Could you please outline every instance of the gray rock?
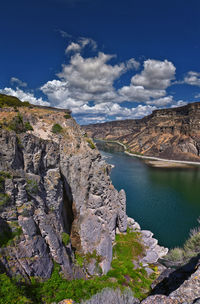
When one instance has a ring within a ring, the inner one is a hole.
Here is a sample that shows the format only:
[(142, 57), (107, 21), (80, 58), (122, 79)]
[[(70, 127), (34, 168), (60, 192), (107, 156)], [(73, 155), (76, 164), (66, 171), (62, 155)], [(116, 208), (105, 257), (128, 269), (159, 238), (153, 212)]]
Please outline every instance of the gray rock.
[(95, 295), (89, 300), (85, 301), (81, 301), (81, 304), (138, 304), (140, 303), (139, 300), (135, 299), (133, 296), (131, 291), (129, 290), (125, 290), (124, 293), (120, 293), (122, 292), (118, 289), (113, 290), (115, 289), (105, 288), (107, 289), (104, 289), (99, 293)]

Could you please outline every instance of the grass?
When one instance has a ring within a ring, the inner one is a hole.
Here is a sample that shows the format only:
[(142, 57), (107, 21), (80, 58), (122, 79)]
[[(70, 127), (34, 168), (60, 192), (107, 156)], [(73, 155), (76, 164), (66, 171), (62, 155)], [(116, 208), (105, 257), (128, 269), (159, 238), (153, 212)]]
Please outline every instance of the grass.
[[(140, 241), (140, 237), (139, 233), (127, 231), (129, 232), (126, 234), (121, 234), (116, 236), (116, 240), (114, 248), (112, 266), (110, 271), (105, 275), (92, 277), (86, 280), (80, 279), (68, 281), (60, 274), (60, 269), (59, 265), (55, 264), (51, 278), (45, 282), (41, 282), (34, 278), (30, 279), (32, 284), (28, 285), (22, 282), (18, 288), (16, 288), (17, 280), (7, 278), (4, 274), (0, 276), (0, 283), (2, 279), (5, 283), (1, 286), (0, 286), (1, 303), (42, 303), (49, 304), (53, 302), (59, 303), (58, 302), (64, 299), (72, 299), (78, 303), (82, 300), (88, 299), (105, 288), (120, 288), (123, 292), (127, 286), (129, 287), (137, 298), (142, 299), (149, 293), (152, 280), (147, 275), (144, 268), (134, 269), (134, 261), (138, 261), (138, 257), (142, 255), (144, 249)], [(102, 260), (95, 251), (84, 256), (76, 254), (77, 265), (82, 266), (92, 258), (96, 258), (98, 263)], [(30, 302), (23, 302), (27, 297)], [(6, 288), (7, 292), (2, 289)]]

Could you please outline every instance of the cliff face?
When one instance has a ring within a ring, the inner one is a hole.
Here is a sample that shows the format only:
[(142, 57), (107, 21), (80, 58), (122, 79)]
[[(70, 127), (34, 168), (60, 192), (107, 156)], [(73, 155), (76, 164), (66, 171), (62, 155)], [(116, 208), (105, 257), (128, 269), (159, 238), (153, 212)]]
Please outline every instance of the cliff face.
[(200, 103), (193, 103), (182, 107), (169, 109), (157, 110), (150, 115), (138, 120), (132, 120), (116, 121), (99, 124), (95, 124), (86, 126), (82, 126), (83, 130), (91, 137), (99, 139), (116, 140), (121, 142), (127, 146), (127, 149), (134, 153), (140, 153), (147, 156), (153, 156), (170, 159), (185, 160), (200, 161)]
[[(17, 114), (12, 108), (6, 109), (0, 109), (0, 232), (1, 239), (0, 246), (0, 270), (6, 271), (9, 275), (21, 275), (28, 280), (30, 276), (46, 278), (50, 277), (54, 262), (59, 264), (67, 278), (85, 277), (86, 273), (93, 274), (99, 271), (99, 266), (105, 274), (110, 267), (112, 256), (112, 246), (117, 226), (121, 232), (126, 231), (127, 225), (125, 194), (123, 190), (118, 193), (111, 183), (109, 175), (110, 167), (102, 160), (98, 151), (92, 147), (82, 135), (82, 131), (73, 119), (61, 111), (33, 107), (29, 108), (21, 108)], [(88, 269), (84, 270), (74, 263), (74, 251), (81, 254), (94, 253), (101, 257), (98, 265), (92, 260), (88, 264)], [(26, 132), (13, 131), (13, 120), (16, 116), (23, 117), (23, 124), (31, 123), (33, 129)], [(51, 127), (57, 123), (62, 127), (62, 131), (53, 133)]]

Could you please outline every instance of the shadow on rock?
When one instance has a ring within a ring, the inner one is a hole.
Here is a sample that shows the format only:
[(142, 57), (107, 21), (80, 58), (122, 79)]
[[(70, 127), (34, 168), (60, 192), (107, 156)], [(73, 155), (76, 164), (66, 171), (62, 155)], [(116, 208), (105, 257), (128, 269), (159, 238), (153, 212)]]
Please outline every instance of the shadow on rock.
[(168, 295), (177, 289), (183, 284), (185, 280), (188, 280), (191, 275), (195, 272), (200, 264), (200, 254), (195, 257), (191, 259), (188, 263), (179, 268), (175, 270), (173, 268), (169, 268), (162, 272), (158, 279), (153, 283), (152, 287), (153, 289), (151, 295), (161, 294), (162, 295)]

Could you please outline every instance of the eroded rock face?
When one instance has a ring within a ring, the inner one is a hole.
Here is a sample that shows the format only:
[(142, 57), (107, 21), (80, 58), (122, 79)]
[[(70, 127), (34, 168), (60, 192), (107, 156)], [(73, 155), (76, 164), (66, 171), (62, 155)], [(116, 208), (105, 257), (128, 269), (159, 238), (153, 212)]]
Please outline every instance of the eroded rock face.
[[(12, 241), (5, 241), (0, 250), (0, 268), (5, 269), (11, 275), (21, 275), (27, 279), (31, 276), (38, 276), (44, 278), (49, 278), (52, 272), (54, 261), (59, 264), (67, 278), (80, 277), (81, 270), (77, 269), (73, 262), (75, 249), (82, 254), (94, 252), (102, 257), (100, 265), (104, 274), (109, 270), (112, 257), (112, 246), (117, 226), (121, 232), (126, 231), (127, 224), (125, 192), (118, 193), (111, 183), (109, 175), (110, 167), (102, 160), (98, 151), (90, 148), (87, 142), (83, 137), (79, 128), (73, 119), (65, 120), (62, 113), (59, 122), (66, 131), (56, 136), (49, 131), (49, 125), (41, 125), (44, 129), (39, 138), (38, 130), (18, 135), (12, 131), (0, 130), (0, 171), (7, 174), (3, 179), (0, 191), (6, 201), (0, 205), (0, 232), (1, 236), (7, 235)], [(62, 239), (63, 232), (70, 235), (70, 242), (65, 245)], [(32, 121), (33, 127), (38, 126), (40, 122), (37, 116)], [(45, 139), (41, 138), (45, 132)], [(92, 269), (92, 264), (87, 267)]]
[(200, 103), (193, 103), (182, 107), (177, 108), (165, 109), (153, 111), (152, 114), (141, 119), (108, 122), (100, 124), (93, 124), (86, 126), (82, 126), (83, 130), (90, 136), (94, 138), (120, 141), (121, 143), (126, 144), (126, 146), (132, 153), (140, 153), (147, 156), (154, 156), (168, 159), (200, 161)]

